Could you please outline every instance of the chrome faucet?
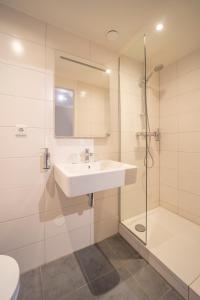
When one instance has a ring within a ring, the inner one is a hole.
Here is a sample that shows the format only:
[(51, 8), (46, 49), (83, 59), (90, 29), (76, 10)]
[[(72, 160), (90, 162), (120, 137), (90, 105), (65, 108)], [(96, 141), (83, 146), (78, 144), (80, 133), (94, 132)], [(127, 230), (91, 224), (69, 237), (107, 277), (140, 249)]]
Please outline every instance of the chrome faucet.
[(86, 148), (84, 154), (85, 154), (84, 159), (84, 161), (85, 163), (89, 163), (90, 161), (90, 149), (88, 148)]
[(89, 148), (85, 148), (84, 155), (84, 162), (87, 163), (91, 163), (89, 162), (94, 161), (95, 154), (89, 151), (91, 150)]

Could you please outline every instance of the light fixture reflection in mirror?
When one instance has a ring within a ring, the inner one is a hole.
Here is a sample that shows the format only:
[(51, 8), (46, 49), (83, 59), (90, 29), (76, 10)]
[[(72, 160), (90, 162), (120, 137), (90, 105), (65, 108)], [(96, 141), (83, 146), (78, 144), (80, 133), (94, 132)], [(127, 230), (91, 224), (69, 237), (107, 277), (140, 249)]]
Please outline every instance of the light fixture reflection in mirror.
[(85, 98), (87, 94), (86, 91), (82, 90), (81, 92), (80, 90), (80, 96), (81, 98)]
[(12, 49), (16, 54), (21, 55), (24, 53), (24, 48), (22, 44), (19, 40), (13, 40), (11, 44)]
[(106, 71), (106, 74), (111, 74), (112, 72), (112, 70), (110, 69), (106, 69), (105, 73)]

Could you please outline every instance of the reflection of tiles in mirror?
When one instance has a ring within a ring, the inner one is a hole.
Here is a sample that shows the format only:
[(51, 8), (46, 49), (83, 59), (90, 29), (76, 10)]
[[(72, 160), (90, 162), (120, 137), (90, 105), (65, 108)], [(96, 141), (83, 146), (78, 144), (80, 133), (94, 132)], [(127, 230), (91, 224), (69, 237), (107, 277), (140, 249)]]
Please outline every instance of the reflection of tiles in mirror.
[(61, 258), (21, 275), (21, 286), (18, 300), (77, 300), (109, 299), (124, 300), (167, 300), (171, 299), (176, 300), (183, 300), (179, 294), (169, 286), (169, 284), (137, 253), (120, 235), (115, 235), (95, 245), (93, 245), (69, 255)]

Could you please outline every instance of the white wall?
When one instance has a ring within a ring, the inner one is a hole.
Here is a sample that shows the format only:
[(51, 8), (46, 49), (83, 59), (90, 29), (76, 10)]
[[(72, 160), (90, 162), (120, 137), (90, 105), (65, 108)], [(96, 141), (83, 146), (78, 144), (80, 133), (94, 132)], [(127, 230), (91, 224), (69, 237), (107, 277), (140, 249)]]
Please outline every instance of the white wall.
[[(88, 41), (34, 19), (28, 16), (1, 5), (0, 10), (0, 132), (1, 139), (0, 158), (1, 179), (0, 184), (0, 252), (15, 257), (19, 263), (21, 272), (31, 269), (45, 262), (52, 260), (112, 235), (118, 231), (118, 190), (112, 190), (95, 194), (95, 204), (93, 209), (88, 208), (86, 197), (67, 199), (55, 183), (52, 170), (45, 173), (40, 166), (40, 148), (48, 146), (51, 153), (52, 161), (63, 162), (70, 161), (73, 153), (81, 152), (87, 146), (97, 154), (97, 158), (105, 158), (118, 159), (118, 134), (118, 97), (117, 74), (117, 56), (110, 52)], [(110, 80), (111, 122), (111, 135), (108, 139), (86, 140), (54, 139), (53, 101), (54, 73), (54, 54), (56, 48), (68, 53), (108, 67), (113, 70)], [(27, 124), (27, 137), (15, 137), (15, 124)], [(23, 46), (20, 54), (19, 42)]]
[(200, 224), (200, 186), (199, 182), (200, 174), (199, 168), (200, 164), (200, 50), (194, 52), (173, 64), (163, 69), (161, 73), (161, 84), (160, 115), (161, 141), (160, 164), (160, 197), (161, 205), (176, 213), (189, 219), (196, 223)]

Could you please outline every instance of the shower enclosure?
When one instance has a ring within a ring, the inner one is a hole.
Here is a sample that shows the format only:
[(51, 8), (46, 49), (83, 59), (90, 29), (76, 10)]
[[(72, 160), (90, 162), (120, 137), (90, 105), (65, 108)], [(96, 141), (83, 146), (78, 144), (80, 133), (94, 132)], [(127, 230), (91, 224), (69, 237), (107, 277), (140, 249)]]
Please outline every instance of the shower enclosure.
[(138, 168), (137, 179), (136, 184), (121, 188), (121, 192), (120, 210), (121, 226), (125, 226), (128, 230), (139, 238), (143, 243), (147, 244), (148, 228), (148, 224), (147, 211), (159, 206), (159, 141), (160, 137), (159, 132), (159, 72), (163, 67), (163, 65), (148, 66), (148, 60), (146, 42), (145, 36), (135, 43), (135, 52), (128, 56), (122, 55), (120, 58), (119, 70), (120, 78), (120, 103), (121, 125), (121, 161), (127, 163), (136, 164)]

